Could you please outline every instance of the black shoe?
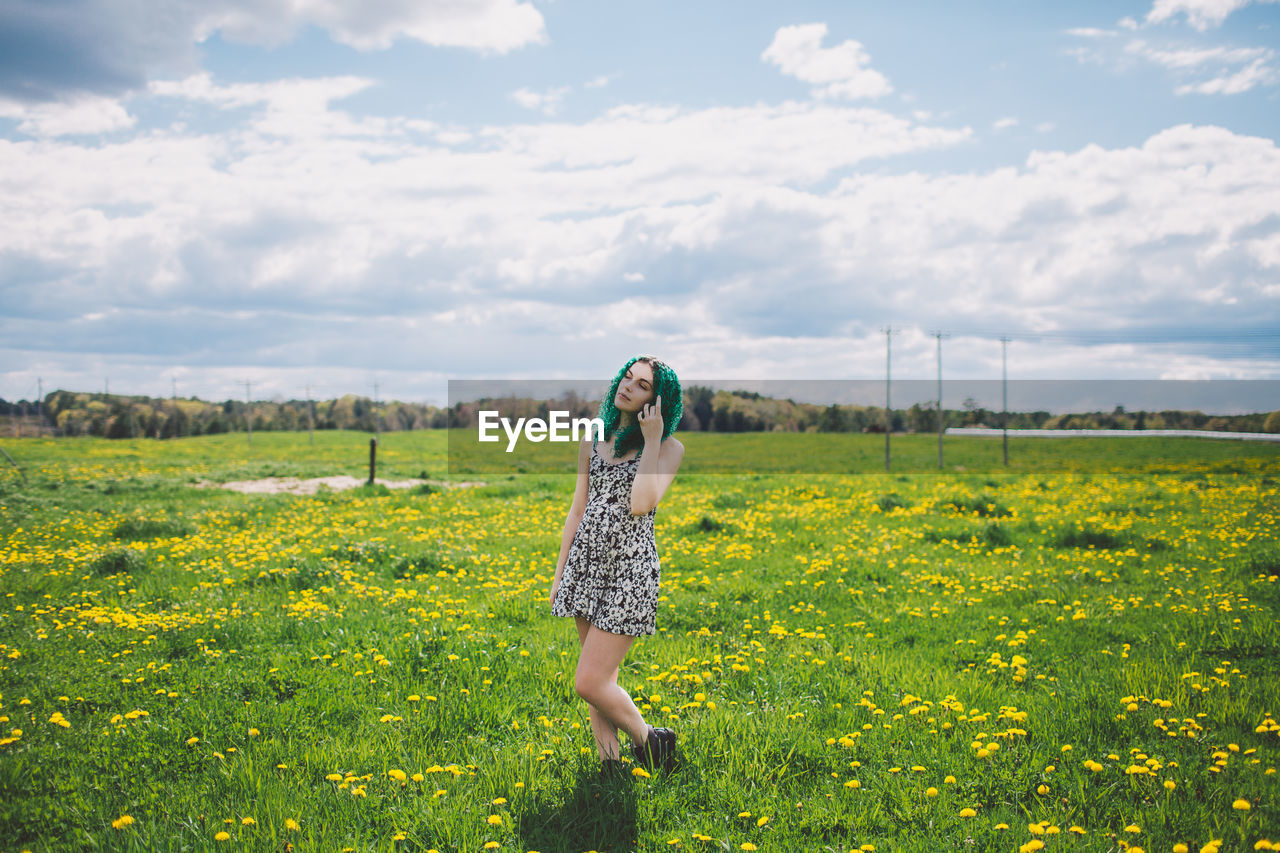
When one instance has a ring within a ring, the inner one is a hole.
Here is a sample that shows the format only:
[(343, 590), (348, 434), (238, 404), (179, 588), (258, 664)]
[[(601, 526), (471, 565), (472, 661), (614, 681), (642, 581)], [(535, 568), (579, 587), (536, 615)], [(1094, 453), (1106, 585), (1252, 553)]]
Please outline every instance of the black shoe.
[(626, 763), (619, 759), (607, 759), (602, 759), (601, 777), (605, 779), (621, 779), (630, 775)]
[(668, 772), (674, 768), (675, 764), (677, 738), (675, 732), (670, 729), (649, 727), (647, 739), (644, 744), (633, 745), (633, 752), (639, 764), (651, 770), (660, 768)]

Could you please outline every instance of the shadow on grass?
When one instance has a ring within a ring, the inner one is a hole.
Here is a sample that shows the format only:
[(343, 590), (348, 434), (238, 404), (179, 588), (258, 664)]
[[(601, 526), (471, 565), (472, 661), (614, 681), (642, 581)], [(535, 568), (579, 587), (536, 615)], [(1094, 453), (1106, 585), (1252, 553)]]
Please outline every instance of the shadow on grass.
[(595, 850), (601, 853), (620, 853), (636, 849), (638, 836), (637, 819), (637, 800), (640, 781), (627, 776), (612, 778), (603, 778), (598, 767), (582, 767), (577, 775), (574, 786), (563, 798), (543, 800), (519, 819), (516, 828), (523, 849), (552, 853), (567, 851), (578, 853), (585, 850)]

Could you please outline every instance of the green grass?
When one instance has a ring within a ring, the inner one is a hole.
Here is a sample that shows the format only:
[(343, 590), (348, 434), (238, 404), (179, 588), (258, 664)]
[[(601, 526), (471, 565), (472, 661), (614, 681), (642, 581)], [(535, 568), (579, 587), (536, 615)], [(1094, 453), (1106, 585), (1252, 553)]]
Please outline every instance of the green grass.
[[(650, 721), (680, 732), (682, 767), (648, 779), (602, 780), (582, 704), (572, 693), (576, 634), (545, 602), (573, 482), (570, 473), (477, 476), (486, 486), (411, 492), (374, 488), (304, 497), (243, 495), (197, 484), (268, 476), (366, 475), (368, 435), (320, 432), (315, 436), (269, 433), (172, 441), (28, 440), (4, 444), (25, 470), (0, 475), (0, 752), (0, 850), (298, 849), (509, 851), (741, 850), (1016, 850), (1038, 836), (1049, 849), (1165, 851), (1222, 839), (1222, 850), (1251, 850), (1261, 838), (1279, 841), (1280, 557), (1276, 447), (1226, 442), (1139, 439), (1011, 442), (1012, 471), (999, 470), (999, 441), (948, 439), (948, 471), (936, 472), (936, 438), (894, 436), (895, 472), (828, 473), (760, 466), (759, 459), (883, 460), (883, 436), (687, 435), (687, 464), (656, 516), (664, 583), (657, 635), (637, 642), (620, 675)], [(445, 434), (384, 434), (379, 476), (446, 479), (451, 460)]]

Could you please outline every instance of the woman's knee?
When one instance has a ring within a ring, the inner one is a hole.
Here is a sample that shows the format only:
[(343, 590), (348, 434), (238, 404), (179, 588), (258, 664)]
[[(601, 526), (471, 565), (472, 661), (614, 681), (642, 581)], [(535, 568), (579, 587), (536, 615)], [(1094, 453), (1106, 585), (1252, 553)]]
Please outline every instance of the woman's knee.
[(575, 675), (574, 689), (578, 696), (589, 703), (595, 704), (594, 700), (600, 693), (600, 684), (599, 679), (596, 679), (583, 672), (579, 671)]

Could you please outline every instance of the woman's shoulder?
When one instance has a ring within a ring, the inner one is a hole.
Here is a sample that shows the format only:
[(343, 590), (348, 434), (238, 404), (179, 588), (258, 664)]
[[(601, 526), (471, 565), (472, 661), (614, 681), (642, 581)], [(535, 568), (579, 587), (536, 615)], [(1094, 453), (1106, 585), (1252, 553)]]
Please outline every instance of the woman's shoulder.
[(669, 436), (663, 440), (661, 445), (664, 450), (669, 449), (673, 449), (680, 453), (683, 453), (685, 449), (684, 445), (677, 439), (673, 436)]

